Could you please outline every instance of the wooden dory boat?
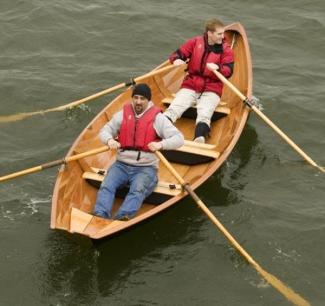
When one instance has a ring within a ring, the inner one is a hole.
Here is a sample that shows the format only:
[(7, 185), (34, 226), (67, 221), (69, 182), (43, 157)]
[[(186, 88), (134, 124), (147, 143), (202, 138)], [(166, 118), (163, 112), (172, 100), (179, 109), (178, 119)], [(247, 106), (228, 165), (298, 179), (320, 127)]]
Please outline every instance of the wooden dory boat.
[[(55, 185), (52, 201), (51, 229), (59, 229), (87, 236), (93, 239), (100, 239), (130, 227), (170, 207), (187, 195), (166, 167), (161, 162), (159, 170), (159, 182), (153, 194), (146, 199), (136, 217), (128, 221), (107, 220), (90, 215), (95, 203), (98, 187), (104, 176), (104, 172), (115, 160), (115, 151), (109, 151), (75, 161), (61, 167)], [(197, 144), (191, 141), (195, 126), (195, 109), (190, 109), (182, 118), (177, 121), (176, 125), (184, 134), (186, 141), (185, 145), (177, 151), (165, 151), (165, 156), (186, 182), (190, 183), (191, 188), (195, 189), (207, 180), (222, 164), (231, 152), (238, 140), (248, 118), (249, 108), (228, 88), (224, 87), (221, 102), (216, 110), (211, 127), (211, 135), (206, 144)], [(251, 97), (252, 87), (252, 70), (250, 53), (245, 30), (238, 22), (227, 26), (225, 34), (234, 51), (235, 57), (235, 69), (230, 81), (246, 96)], [(131, 88), (128, 88), (104, 108), (82, 132), (76, 140), (69, 151), (67, 157), (103, 146), (98, 137), (99, 131), (115, 112), (119, 111), (126, 102), (130, 101), (131, 93)], [(141, 82), (146, 82), (152, 89), (152, 100), (159, 106), (163, 108), (172, 100), (173, 95), (179, 88), (184, 76), (184, 66), (153, 76)], [(120, 191), (113, 207), (113, 213), (120, 206), (125, 189)], [(156, 68), (156, 70), (168, 65), (167, 61)]]

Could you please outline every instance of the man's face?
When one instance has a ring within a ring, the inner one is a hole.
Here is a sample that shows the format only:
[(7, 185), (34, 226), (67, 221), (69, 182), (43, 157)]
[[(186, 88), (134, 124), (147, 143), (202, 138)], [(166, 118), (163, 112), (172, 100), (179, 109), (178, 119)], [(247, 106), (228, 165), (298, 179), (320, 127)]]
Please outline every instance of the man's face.
[(132, 99), (133, 99), (133, 106), (136, 113), (137, 114), (139, 115), (140, 114), (148, 107), (149, 100), (145, 97), (141, 95), (134, 95)]
[(223, 27), (217, 27), (214, 32), (208, 31), (208, 37), (210, 42), (214, 44), (221, 44), (224, 38), (224, 34), (225, 30)]

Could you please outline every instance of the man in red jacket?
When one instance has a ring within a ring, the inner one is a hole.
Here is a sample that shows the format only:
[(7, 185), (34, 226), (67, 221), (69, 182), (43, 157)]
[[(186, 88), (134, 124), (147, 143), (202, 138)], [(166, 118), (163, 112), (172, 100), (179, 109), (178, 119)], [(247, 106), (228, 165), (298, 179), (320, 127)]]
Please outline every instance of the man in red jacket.
[(181, 88), (177, 93), (175, 98), (164, 114), (173, 122), (180, 118), (184, 111), (190, 107), (196, 105), (197, 109), (196, 127), (195, 132), (194, 141), (205, 143), (205, 138), (209, 135), (211, 118), (215, 109), (220, 101), (220, 98), (222, 94), (223, 84), (215, 75), (212, 71), (217, 70), (228, 78), (232, 75), (234, 64), (233, 52), (224, 37), (224, 26), (222, 22), (216, 19), (206, 21), (205, 32), (202, 36), (197, 36), (189, 40), (179, 47), (180, 48), (169, 57), (170, 62), (176, 65), (180, 65), (188, 63), (188, 73), (183, 81)]

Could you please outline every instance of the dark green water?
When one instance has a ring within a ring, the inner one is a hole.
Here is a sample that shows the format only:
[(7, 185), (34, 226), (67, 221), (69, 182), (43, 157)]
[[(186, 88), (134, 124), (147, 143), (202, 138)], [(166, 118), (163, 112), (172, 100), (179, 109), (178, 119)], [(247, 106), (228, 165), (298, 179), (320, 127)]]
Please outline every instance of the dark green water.
[[(318, 163), (324, 166), (325, 128), (324, 114), (325, 72), (324, 52), (325, 4), (322, 0), (274, 1), (192, 1), (141, 1), (11, 0), (2, 0), (0, 4), (0, 115), (51, 108), (72, 101), (128, 80), (132, 76), (139, 76), (161, 63), (184, 40), (202, 32), (202, 24), (207, 17), (218, 17), (228, 24), (239, 20), (246, 28), (252, 53), (254, 74), (254, 94), (260, 98), (266, 114)], [(254, 305), (290, 305), (277, 291), (265, 284), (263, 280), (229, 245), (224, 238), (193, 203), (191, 199), (187, 199), (171, 210), (135, 229), (95, 247), (65, 234), (49, 230), (51, 196), (57, 172), (53, 169), (0, 184), (0, 305), (220, 305), (225, 306)], [(325, 248), (323, 244), (325, 231), (324, 175), (307, 164), (253, 113), (240, 140), (227, 162), (198, 192), (210, 209), (261, 266), (278, 277), (314, 305), (325, 305), (324, 281), (325, 275)], [(113, 95), (89, 104), (91, 112), (80, 112), (71, 117), (59, 112), (0, 126), (0, 157), (1, 175), (63, 157), (78, 134)]]

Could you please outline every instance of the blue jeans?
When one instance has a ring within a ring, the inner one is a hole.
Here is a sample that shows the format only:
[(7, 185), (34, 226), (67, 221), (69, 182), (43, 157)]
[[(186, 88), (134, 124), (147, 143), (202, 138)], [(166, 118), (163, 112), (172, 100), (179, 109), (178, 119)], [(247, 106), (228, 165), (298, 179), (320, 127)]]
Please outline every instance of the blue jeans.
[(95, 215), (105, 218), (112, 218), (111, 212), (115, 197), (116, 190), (128, 184), (130, 185), (129, 191), (118, 211), (113, 219), (133, 218), (141, 206), (145, 198), (152, 193), (157, 183), (157, 168), (150, 166), (133, 166), (117, 161), (110, 167), (110, 168), (98, 192), (94, 212)]

